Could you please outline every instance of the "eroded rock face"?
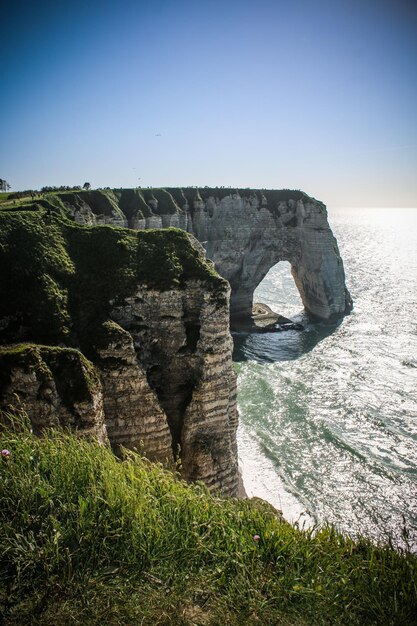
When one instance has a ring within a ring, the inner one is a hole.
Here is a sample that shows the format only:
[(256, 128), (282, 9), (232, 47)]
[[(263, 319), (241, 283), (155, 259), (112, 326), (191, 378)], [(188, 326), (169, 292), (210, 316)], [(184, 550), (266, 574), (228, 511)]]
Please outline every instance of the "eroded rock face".
[(104, 416), (102, 387), (97, 372), (90, 362), (77, 350), (23, 344), (0, 349), (0, 418), (7, 419), (8, 415), (23, 411), (29, 416), (35, 432), (40, 433), (46, 428), (56, 427), (69, 428), (76, 431), (81, 435), (94, 438), (103, 443), (108, 443)]
[[(317, 318), (326, 319), (342, 315), (350, 310), (352, 306), (350, 295), (346, 288), (343, 264), (336, 241), (328, 224), (326, 208), (323, 204), (301, 192), (264, 190), (193, 189), (159, 190), (160, 202), (155, 198), (153, 190), (124, 190), (125, 194), (129, 191), (131, 196), (128, 213), (122, 201), (124, 195), (112, 196), (115, 203), (120, 201), (120, 212), (125, 211), (128, 227), (135, 229), (178, 227), (192, 233), (199, 241), (204, 243), (207, 258), (212, 259), (219, 274), (228, 280), (232, 288), (230, 305), (232, 320), (251, 317), (254, 291), (271, 267), (280, 261), (288, 261), (296, 284), (306, 310)], [(90, 199), (85, 193), (83, 214), (86, 224), (106, 219), (108, 223), (120, 224), (120, 213), (113, 222), (111, 216), (98, 215), (92, 205), (89, 218), (86, 206)]]
[(64, 205), (68, 210), (70, 214), (77, 223), (89, 226), (111, 224), (117, 226), (124, 227), (128, 227), (128, 220), (118, 206), (116, 197), (112, 194), (105, 194), (95, 191), (81, 191), (77, 193), (66, 193), (61, 196)]
[(140, 287), (134, 295), (113, 308), (111, 315), (132, 336), (138, 363), (146, 374), (150, 389), (154, 392), (167, 420), (171, 436), (171, 453), (181, 458), (183, 475), (188, 480), (202, 480), (211, 488), (215, 488), (228, 495), (236, 495), (238, 484), (236, 433), (238, 418), (236, 403), (236, 379), (231, 359), (232, 344), (229, 330), (228, 287), (224, 284), (224, 293), (214, 293), (207, 290), (206, 285), (198, 281), (190, 281), (183, 290), (171, 290), (163, 292)]
[(114, 450), (119, 454), (121, 446), (145, 452), (149, 459), (164, 462), (173, 462), (173, 456), (171, 436), (166, 415), (159, 403), (157, 396), (148, 383), (146, 372), (139, 362), (134, 348), (132, 335), (113, 322), (105, 322), (96, 344), (98, 358), (97, 365), (102, 379), (105, 420), (109, 439)]
[(205, 241), (207, 257), (213, 259), (218, 272), (230, 282), (232, 288), (231, 303), (231, 315), (235, 317), (250, 317), (253, 303), (253, 292), (272, 266), (281, 261), (289, 261), (292, 273), (306, 310), (318, 318), (326, 319), (343, 314), (351, 307), (350, 297), (346, 289), (343, 265), (336, 241), (328, 224), (325, 206), (313, 200), (294, 200), (280, 201), (274, 208), (263, 202), (256, 196), (246, 198), (236, 194), (220, 200), (210, 198), (195, 211), (192, 220), (192, 231), (199, 240)]
[(0, 349), (0, 418), (23, 410), (27, 413), (36, 432), (52, 427), (70, 428), (105, 443), (109, 441), (117, 454), (122, 446), (145, 453), (148, 458), (170, 464), (180, 457), (183, 477), (190, 481), (202, 480), (210, 489), (216, 489), (225, 495), (237, 496), (238, 476), (236, 434), (238, 419), (236, 403), (236, 376), (231, 361), (232, 341), (229, 331), (228, 286), (224, 281), (221, 291), (210, 291), (203, 281), (190, 281), (184, 288), (160, 292), (140, 285), (136, 293), (115, 305), (111, 311), (112, 321), (106, 321), (93, 339), (97, 357), (92, 364), (77, 350), (29, 344), (19, 344)]

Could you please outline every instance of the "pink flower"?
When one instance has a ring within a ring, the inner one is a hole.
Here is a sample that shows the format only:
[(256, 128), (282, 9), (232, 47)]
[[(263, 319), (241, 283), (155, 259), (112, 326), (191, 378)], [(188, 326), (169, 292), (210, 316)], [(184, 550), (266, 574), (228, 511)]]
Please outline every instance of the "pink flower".
[(5, 458), (9, 458), (11, 456), (11, 452), (7, 449), (3, 449), (2, 451), (1, 449), (1, 457)]
[(253, 540), (256, 542), (260, 541), (260, 536), (257, 534), (256, 533), (253, 537)]

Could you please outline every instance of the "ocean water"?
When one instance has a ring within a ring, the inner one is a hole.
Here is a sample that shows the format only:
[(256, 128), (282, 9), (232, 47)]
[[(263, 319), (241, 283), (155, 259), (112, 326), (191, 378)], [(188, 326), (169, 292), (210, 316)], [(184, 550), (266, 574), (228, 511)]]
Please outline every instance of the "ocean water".
[(353, 312), (337, 324), (310, 323), (303, 314), (301, 302), (287, 262), (273, 267), (255, 292), (255, 301), (266, 303), (276, 311), (302, 321), (306, 330), (272, 334), (234, 335), (235, 345), (234, 358), (238, 376), (238, 399), (240, 414), (238, 441), (244, 483), (248, 494), (263, 497), (281, 510), (288, 520), (308, 525), (319, 524), (326, 520), (352, 535), (362, 534), (384, 542), (391, 537), (396, 545), (404, 545), (404, 531), (412, 549), (417, 551), (417, 209), (329, 209), (329, 222), (338, 241), (354, 306)]

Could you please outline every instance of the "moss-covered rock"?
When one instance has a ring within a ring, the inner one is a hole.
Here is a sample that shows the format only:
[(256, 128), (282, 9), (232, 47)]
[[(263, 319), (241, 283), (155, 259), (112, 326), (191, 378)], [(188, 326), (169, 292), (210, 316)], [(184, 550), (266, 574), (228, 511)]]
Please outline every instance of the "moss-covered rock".
[(92, 363), (86, 359), (80, 351), (74, 349), (32, 344), (18, 344), (0, 347), (0, 420), (5, 421), (10, 413), (23, 410), (27, 413), (36, 432), (40, 432), (46, 428), (60, 426), (67, 427), (96, 436), (101, 441), (106, 441), (101, 382), (98, 374)]
[(69, 255), (67, 241), (60, 222), (45, 224), (39, 212), (20, 211), (13, 213), (0, 212), (0, 319), (3, 319), (3, 341), (11, 341), (25, 333), (24, 328), (30, 328), (29, 335), (42, 341), (54, 339), (65, 340), (70, 333), (71, 321), (68, 298), (68, 288), (75, 271), (75, 266)]
[(0, 385), (4, 385), (12, 369), (17, 367), (25, 369), (29, 372), (37, 372), (45, 380), (53, 378), (57, 380), (62, 400), (68, 405), (85, 400), (95, 391), (100, 382), (99, 376), (93, 365), (80, 351), (76, 349), (27, 343), (0, 346)]
[(181, 288), (189, 278), (205, 281), (212, 291), (224, 292), (224, 282), (204, 258), (187, 233), (179, 229), (136, 231), (108, 226), (84, 227), (65, 219), (46, 216), (38, 211), (24, 211), (12, 212), (0, 211), (0, 327), (2, 343), (21, 339), (52, 343), (64, 342), (70, 345), (83, 345), (92, 327), (107, 319), (112, 303), (133, 293), (139, 283), (161, 290)]

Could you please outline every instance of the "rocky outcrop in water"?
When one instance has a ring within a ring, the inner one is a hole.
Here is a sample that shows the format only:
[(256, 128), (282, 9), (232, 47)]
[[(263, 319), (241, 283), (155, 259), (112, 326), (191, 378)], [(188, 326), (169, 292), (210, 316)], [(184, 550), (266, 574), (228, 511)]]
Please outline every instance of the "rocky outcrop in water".
[(291, 271), (306, 310), (318, 318), (328, 319), (345, 313), (351, 305), (350, 297), (346, 289), (343, 265), (335, 239), (328, 224), (325, 206), (310, 198), (278, 200), (259, 199), (257, 195), (242, 197), (237, 193), (222, 200), (211, 198), (204, 203), (199, 203), (192, 221), (194, 234), (201, 240), (205, 241), (207, 256), (215, 261), (216, 268), (230, 283), (232, 288), (231, 315), (237, 317), (251, 317), (254, 291), (271, 267), (280, 261), (288, 261), (291, 265)]
[[(113, 214), (107, 208), (104, 214), (96, 200), (90, 202), (89, 193), (85, 191), (82, 197), (83, 207), (76, 212), (71, 202), (66, 203), (79, 223), (119, 223), (124, 215), (126, 225), (134, 229), (178, 227), (191, 232), (205, 246), (207, 258), (214, 260), (217, 271), (231, 284), (231, 319), (251, 318), (254, 291), (271, 267), (280, 261), (288, 261), (296, 284), (306, 310), (317, 318), (326, 319), (342, 315), (350, 310), (352, 303), (346, 287), (343, 264), (336, 241), (328, 224), (326, 208), (322, 203), (298, 191), (251, 190), (247, 189), (230, 190), (222, 188), (212, 189), (172, 189), (142, 189), (118, 190), (102, 192), (113, 208)], [(116, 218), (111, 216), (117, 211)]]

